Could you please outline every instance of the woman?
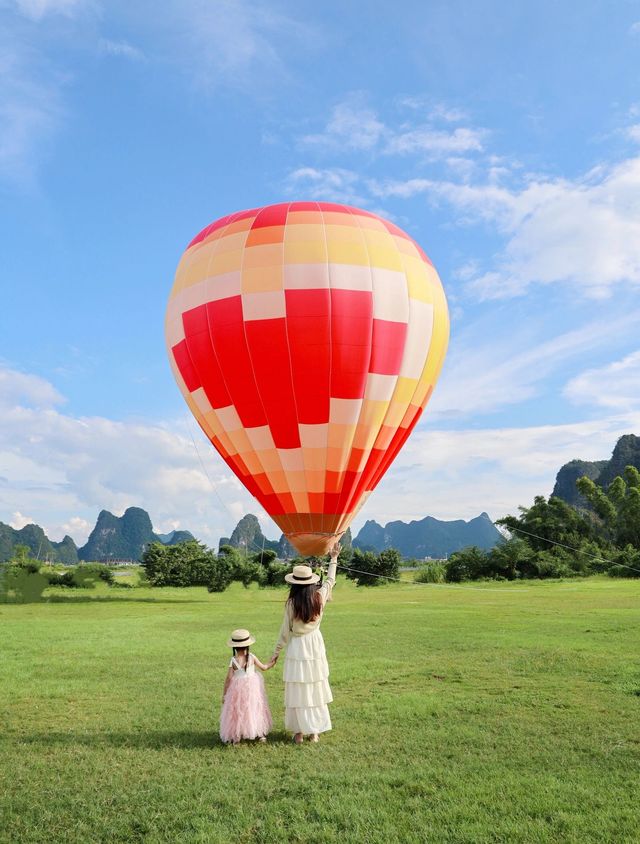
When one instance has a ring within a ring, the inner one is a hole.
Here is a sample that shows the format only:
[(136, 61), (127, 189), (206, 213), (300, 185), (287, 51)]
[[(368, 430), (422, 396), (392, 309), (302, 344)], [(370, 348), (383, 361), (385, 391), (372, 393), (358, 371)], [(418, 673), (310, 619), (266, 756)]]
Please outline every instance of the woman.
[(328, 704), (333, 700), (328, 680), (329, 671), (323, 638), (319, 629), (325, 604), (330, 599), (336, 576), (337, 560), (341, 545), (336, 544), (330, 552), (331, 558), (327, 576), (322, 585), (318, 586), (319, 576), (313, 573), (310, 567), (305, 565), (295, 566), (292, 572), (284, 577), (292, 586), (285, 606), (284, 617), (273, 657), (276, 661), (283, 647), (287, 647), (283, 676), (285, 683), (285, 728), (294, 733), (294, 742), (301, 744), (305, 735), (309, 735), (312, 742), (317, 742), (320, 733), (332, 730)]

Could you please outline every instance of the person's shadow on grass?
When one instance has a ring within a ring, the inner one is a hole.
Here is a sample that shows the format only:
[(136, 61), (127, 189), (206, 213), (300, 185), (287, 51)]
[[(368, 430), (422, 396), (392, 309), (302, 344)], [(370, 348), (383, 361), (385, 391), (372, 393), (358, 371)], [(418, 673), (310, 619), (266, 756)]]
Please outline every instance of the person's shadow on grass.
[(142, 730), (138, 732), (58, 732), (40, 733), (16, 737), (23, 743), (53, 746), (84, 746), (95, 748), (100, 746), (130, 748), (157, 749), (178, 748), (186, 750), (196, 750), (206, 748), (224, 749), (244, 746), (257, 745), (264, 746), (290, 744), (291, 740), (290, 734), (282, 730), (271, 732), (267, 738), (266, 745), (257, 741), (245, 741), (236, 746), (223, 743), (218, 734), (212, 731), (148, 731)]

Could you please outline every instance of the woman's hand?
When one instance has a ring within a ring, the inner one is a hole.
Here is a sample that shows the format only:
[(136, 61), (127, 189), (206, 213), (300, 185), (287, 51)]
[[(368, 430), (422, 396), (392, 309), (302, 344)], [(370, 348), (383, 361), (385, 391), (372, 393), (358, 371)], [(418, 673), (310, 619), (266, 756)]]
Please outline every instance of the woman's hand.
[(336, 542), (333, 546), (330, 551), (330, 557), (332, 562), (336, 561), (339, 555), (341, 550), (341, 546), (340, 542)]

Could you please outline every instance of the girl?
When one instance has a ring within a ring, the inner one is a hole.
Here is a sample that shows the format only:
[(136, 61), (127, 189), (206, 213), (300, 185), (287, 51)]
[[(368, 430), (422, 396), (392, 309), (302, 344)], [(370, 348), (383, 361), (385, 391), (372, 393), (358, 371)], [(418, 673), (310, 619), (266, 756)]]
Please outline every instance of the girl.
[(220, 720), (220, 737), (223, 742), (236, 744), (243, 739), (258, 739), (263, 743), (272, 725), (272, 719), (266, 695), (262, 676), (256, 672), (256, 667), (263, 671), (270, 669), (275, 663), (274, 659), (266, 664), (262, 663), (248, 650), (255, 640), (246, 629), (236, 629), (226, 644), (234, 650), (225, 681), (223, 692)]
[(292, 573), (286, 575), (285, 579), (291, 586), (278, 641), (276, 645), (272, 663), (276, 661), (282, 648), (287, 646), (284, 670), (285, 692), (285, 728), (294, 733), (294, 741), (298, 744), (302, 743), (304, 735), (309, 735), (312, 742), (317, 742), (320, 733), (331, 730), (331, 723), (328, 705), (333, 699), (328, 680), (329, 671), (322, 634), (319, 629), (325, 604), (329, 600), (335, 583), (337, 562), (340, 547), (337, 543), (330, 552), (331, 559), (327, 576), (322, 586), (318, 586), (319, 576), (313, 573), (310, 567), (303, 565), (294, 567)]

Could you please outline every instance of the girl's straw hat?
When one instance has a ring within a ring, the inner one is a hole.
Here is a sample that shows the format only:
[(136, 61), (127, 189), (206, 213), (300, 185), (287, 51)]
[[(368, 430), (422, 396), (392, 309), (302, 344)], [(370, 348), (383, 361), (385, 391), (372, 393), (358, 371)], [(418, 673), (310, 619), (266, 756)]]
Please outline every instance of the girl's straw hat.
[(247, 629), (237, 629), (232, 632), (231, 637), (227, 642), (227, 646), (233, 648), (248, 647), (256, 641)]
[(319, 575), (315, 574), (309, 566), (303, 565), (294, 566), (292, 573), (285, 574), (285, 581), (291, 584), (300, 585), (308, 585), (317, 583), (320, 579)]

